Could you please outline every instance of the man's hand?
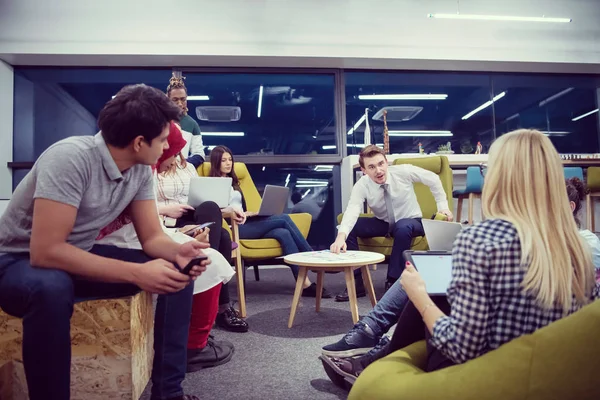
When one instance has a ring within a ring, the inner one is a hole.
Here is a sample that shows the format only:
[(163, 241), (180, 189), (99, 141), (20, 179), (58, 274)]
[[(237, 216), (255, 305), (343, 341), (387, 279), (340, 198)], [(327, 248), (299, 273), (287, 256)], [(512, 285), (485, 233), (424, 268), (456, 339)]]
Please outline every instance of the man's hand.
[(194, 208), (186, 204), (169, 204), (171, 205), (160, 206), (160, 214), (176, 219), (180, 218), (188, 211), (193, 211)]
[(343, 234), (339, 234), (334, 242), (330, 247), (330, 252), (333, 253), (338, 254), (341, 252), (346, 252), (347, 244), (346, 246), (345, 235)]
[(442, 214), (446, 216), (450, 222), (453, 221), (453, 213), (449, 210), (441, 210), (437, 212), (440, 214)]
[(172, 263), (161, 259), (156, 259), (139, 265), (134, 274), (134, 278), (133, 283), (143, 290), (153, 293), (164, 294), (177, 292), (185, 288), (191, 281), (190, 277), (179, 272)]
[[(194, 240), (190, 240), (192, 241), (187, 242), (179, 247), (179, 250), (175, 258), (175, 261), (180, 268), (184, 268), (192, 259), (205, 255), (202, 251), (202, 249), (208, 248), (210, 244)], [(200, 265), (194, 266), (191, 270), (189, 274), (192, 279), (194, 279), (207, 269), (207, 265), (211, 264), (208, 258), (207, 260), (202, 261)]]

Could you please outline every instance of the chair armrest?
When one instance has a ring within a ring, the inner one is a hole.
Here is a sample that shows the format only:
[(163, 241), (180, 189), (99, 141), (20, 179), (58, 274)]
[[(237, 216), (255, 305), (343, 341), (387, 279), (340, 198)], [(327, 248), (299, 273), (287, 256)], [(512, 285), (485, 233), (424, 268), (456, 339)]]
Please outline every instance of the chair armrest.
[[(359, 217), (374, 217), (374, 214), (370, 213), (363, 213), (359, 214)], [(337, 216), (337, 220), (338, 224), (340, 224), (342, 220), (344, 214), (342, 213)]]
[(306, 239), (309, 233), (312, 221), (312, 216), (308, 213), (296, 213), (292, 214), (288, 214), (290, 218), (296, 225), (304, 237)]

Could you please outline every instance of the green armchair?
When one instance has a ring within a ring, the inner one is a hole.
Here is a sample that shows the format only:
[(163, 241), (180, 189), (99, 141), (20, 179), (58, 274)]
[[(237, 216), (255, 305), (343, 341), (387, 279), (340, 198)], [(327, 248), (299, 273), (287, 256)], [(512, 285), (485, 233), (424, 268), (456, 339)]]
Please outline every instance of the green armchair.
[(428, 373), (423, 372), (427, 357), (425, 342), (421, 341), (389, 355), (373, 363), (359, 376), (350, 393), (348, 400), (386, 399), (423, 400), (519, 400), (600, 399), (600, 347), (597, 342), (600, 335), (600, 300), (565, 318), (555, 322), (531, 334), (520, 337), (480, 357), (459, 365)]
[[(412, 158), (400, 158), (393, 161), (393, 165), (406, 164), (411, 164), (433, 172), (439, 176), (445, 191), (447, 197), (450, 210), (453, 210), (453, 200), (452, 196), (453, 182), (453, 175), (447, 157), (441, 156), (428, 157), (420, 156)], [(415, 183), (414, 188), (424, 218), (430, 218), (437, 212), (437, 208), (435, 200), (429, 188), (425, 185), (420, 183)], [(389, 257), (391, 255), (393, 243), (393, 238), (379, 237), (372, 238), (359, 238), (359, 248), (364, 251), (369, 251), (379, 253)], [(428, 250), (429, 248), (425, 237), (417, 237), (412, 240), (411, 250)], [(337, 219), (340, 224), (343, 214), (339, 214)], [(361, 214), (361, 216), (372, 216), (372, 214)]]

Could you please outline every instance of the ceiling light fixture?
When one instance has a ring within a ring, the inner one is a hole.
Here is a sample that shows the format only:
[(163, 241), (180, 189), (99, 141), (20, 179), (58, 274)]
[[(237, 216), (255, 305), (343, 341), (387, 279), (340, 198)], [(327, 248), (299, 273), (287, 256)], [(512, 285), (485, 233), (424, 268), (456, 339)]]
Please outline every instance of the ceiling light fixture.
[(259, 91), (259, 95), (257, 113), (257, 117), (260, 118), (261, 116), (262, 107), (263, 91), (263, 87), (261, 84)]
[(529, 22), (537, 22), (560, 23), (569, 23), (573, 20), (570, 18), (541, 17), (510, 16), (498, 15), (484, 15), (452, 13), (431, 13), (426, 15), (428, 18), (441, 19), (470, 20), (497, 21)]
[(221, 136), (226, 137), (224, 136), (231, 137), (241, 137), (245, 136), (245, 132), (203, 132), (205, 131), (201, 132), (202, 136)]
[(488, 107), (496, 101), (500, 99), (506, 95), (506, 92), (502, 92), (496, 96), (491, 100), (489, 100), (478, 107), (464, 116), (463, 115), (462, 120), (465, 120), (469, 118), (480, 111)]
[(191, 96), (187, 96), (187, 101), (206, 101), (210, 100), (208, 95), (193, 95)]
[(561, 97), (568, 93), (574, 89), (573, 87), (570, 87), (545, 99), (546, 100), (542, 100), (539, 104), (539, 107), (541, 107), (560, 97)]
[(306, 190), (306, 192), (302, 195), (301, 199), (304, 199), (308, 194), (311, 190), (312, 189), (310, 189)]
[[(327, 150), (336, 149), (337, 146), (333, 145), (326, 145), (322, 146), (323, 151), (324, 150)], [(366, 146), (363, 144), (347, 144), (347, 147), (362, 148)], [(383, 144), (381, 143), (377, 143), (376, 146), (383, 146)]]
[(300, 184), (296, 184), (295, 187), (300, 188), (305, 188), (322, 187), (326, 187), (327, 185), (326, 181), (322, 183), (309, 183), (311, 184), (304, 183)]
[(314, 167), (314, 171), (331, 171), (333, 170), (333, 166), (331, 165), (318, 165)]
[(576, 117), (571, 120), (573, 121), (577, 121), (588, 116), (598, 112), (600, 109), (596, 108), (598, 109), (593, 110), (581, 115)]
[(412, 137), (416, 136), (421, 137), (432, 137), (449, 136), (453, 136), (453, 132), (446, 130), (393, 130), (388, 132), (389, 136), (408, 137)]
[(347, 135), (351, 135), (365, 120), (366, 116), (363, 114), (359, 120), (355, 123), (354, 127), (348, 130)]
[(375, 94), (371, 95), (358, 95), (359, 100), (444, 100), (449, 96), (446, 94)]
[(285, 181), (285, 187), (287, 187), (287, 184), (288, 186), (290, 180), (291, 174), (288, 173)]

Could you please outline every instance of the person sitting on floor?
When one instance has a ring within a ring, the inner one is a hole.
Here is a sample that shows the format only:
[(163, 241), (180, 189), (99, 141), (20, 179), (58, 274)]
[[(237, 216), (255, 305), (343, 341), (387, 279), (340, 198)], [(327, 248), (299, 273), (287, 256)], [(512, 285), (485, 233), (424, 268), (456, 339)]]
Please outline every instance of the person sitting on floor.
[[(169, 144), (169, 149), (165, 150), (161, 158), (156, 177), (157, 198), (159, 214), (163, 216), (166, 226), (182, 227), (186, 225), (197, 224), (212, 222), (210, 239), (212, 248), (219, 251), (227, 260), (231, 259), (232, 244), (231, 237), (228, 231), (222, 228), (222, 218), (220, 212), (206, 213), (206, 208), (194, 210), (194, 208), (188, 205), (188, 200), (191, 178), (198, 176), (196, 169), (192, 164), (186, 161), (181, 152), (186, 143), (178, 126), (173, 122), (170, 127)], [(219, 308), (216, 320), (217, 325), (226, 330), (234, 332), (247, 332), (249, 328), (247, 323), (231, 305), (229, 293), (229, 283), (223, 283), (219, 296)]]
[[(390, 166), (382, 149), (374, 145), (369, 145), (362, 149), (359, 155), (359, 163), (364, 176), (356, 182), (352, 190), (349, 202), (338, 229), (338, 234), (330, 249), (334, 254), (347, 250), (359, 250), (357, 238), (365, 238), (385, 236), (395, 238), (389, 262), (385, 287), (387, 291), (399, 277), (402, 270), (402, 252), (409, 249), (413, 238), (425, 235), (421, 221), (422, 215), (413, 186), (416, 181), (429, 186), (436, 201), (438, 212), (447, 216), (450, 222), (454, 217), (449, 209), (446, 194), (439, 177), (435, 173), (409, 164)], [(366, 293), (359, 269), (354, 271), (357, 297), (364, 297)], [(360, 217), (365, 201), (372, 210), (374, 217)], [(348, 301), (347, 289), (336, 296), (336, 301)]]
[[(340, 358), (358, 356), (369, 352), (369, 359), (389, 343), (389, 338), (385, 335), (396, 323), (402, 311), (408, 302), (408, 297), (398, 280), (384, 295), (378, 302), (373, 309), (358, 322), (337, 342), (322, 347), (322, 355)], [(566, 179), (567, 192), (574, 218), (579, 228), (580, 220), (579, 216), (586, 193), (585, 184), (577, 178)], [(595, 234), (588, 230), (579, 230), (579, 234), (586, 240), (592, 252), (593, 266), (600, 272), (600, 240)]]
[[(312, 248), (303, 236), (296, 225), (287, 214), (275, 215), (267, 217), (258, 217), (255, 212), (247, 212), (245, 200), (241, 191), (240, 184), (234, 169), (234, 160), (231, 150), (224, 146), (217, 146), (210, 152), (210, 161), (211, 165), (210, 176), (217, 177), (232, 177), (231, 197), (229, 206), (222, 211), (226, 213), (233, 213), (233, 218), (239, 225), (239, 231), (240, 239), (262, 239), (269, 238), (276, 239), (280, 244), (285, 255), (301, 252), (312, 251)], [(311, 282), (306, 276), (302, 297), (316, 297), (316, 284)], [(290, 265), (294, 278), (298, 279), (298, 266)], [(331, 298), (330, 294), (323, 287), (322, 298)]]
[[(30, 400), (68, 400), (70, 396), (71, 343), (70, 334), (70, 320), (75, 302), (92, 299), (130, 296), (142, 290), (159, 294), (156, 305), (151, 400), (198, 399), (184, 394), (182, 386), (186, 371), (187, 346), (193, 291), (192, 281), (206, 269), (208, 260), (192, 268), (189, 277), (179, 271), (193, 259), (202, 256), (208, 245), (194, 240), (183, 244), (173, 241), (161, 228), (156, 206), (152, 172), (149, 166), (154, 165), (167, 147), (170, 121), (179, 117), (179, 110), (160, 90), (141, 84), (123, 87), (100, 111), (98, 121), (100, 132), (94, 136), (69, 137), (50, 146), (38, 159), (31, 170), (18, 185), (0, 221), (0, 306), (6, 313), (23, 319), (23, 359)], [(127, 207), (130, 211), (132, 222), (139, 237), (143, 251), (93, 244), (100, 230), (118, 217)]]
[[(430, 337), (428, 370), (434, 370), (475, 358), (517, 337), (534, 331), (577, 310), (600, 295), (600, 284), (594, 285), (592, 253), (599, 251), (598, 237), (586, 244), (586, 235), (576, 229), (584, 189), (572, 180), (565, 182), (562, 178), (562, 165), (559, 157), (549, 140), (537, 131), (520, 130), (500, 137), (490, 150), (490, 170), (483, 189), (483, 205), (485, 214), (489, 219), (462, 232), (455, 242), (453, 252), (453, 279), (447, 294), (450, 304), (459, 305), (446, 317), (440, 309), (450, 309), (443, 297), (432, 301), (424, 290), (424, 284), (412, 266), (408, 265), (401, 277), (396, 302), (384, 313), (379, 310), (383, 323), (367, 318), (341, 341), (332, 346), (333, 350), (360, 353), (360, 349), (375, 341), (375, 329), (387, 329), (394, 313), (400, 312), (397, 328), (391, 341), (383, 340), (371, 351), (359, 357), (321, 356), (326, 372), (333, 382), (343, 387), (350, 383), (372, 362), (423, 337), (424, 330), (417, 327), (426, 325)], [(540, 206), (533, 193), (543, 193), (545, 201)], [(572, 214), (565, 218), (566, 203), (571, 205)], [(567, 281), (573, 281), (573, 286), (562, 285)], [(554, 278), (567, 275), (567, 280)], [(528, 269), (521, 269), (522, 262)], [(511, 321), (508, 327), (504, 321)]]

